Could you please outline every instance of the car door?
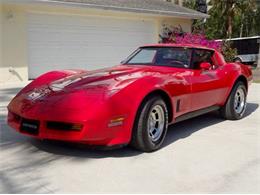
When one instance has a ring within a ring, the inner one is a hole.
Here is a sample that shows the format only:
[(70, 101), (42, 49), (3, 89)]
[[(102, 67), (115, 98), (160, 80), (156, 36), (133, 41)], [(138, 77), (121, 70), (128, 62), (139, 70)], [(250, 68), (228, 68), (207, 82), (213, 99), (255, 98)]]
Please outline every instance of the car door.
[[(191, 66), (193, 70), (192, 69), (191, 84), (192, 87), (191, 92), (191, 109), (192, 111), (201, 109), (220, 104), (223, 100), (226, 93), (227, 88), (225, 86), (225, 80), (228, 78), (223, 69), (223, 68), (217, 61), (214, 50), (198, 49), (193, 50)], [(210, 63), (211, 67), (208, 69), (201, 69), (199, 65), (203, 62)]]

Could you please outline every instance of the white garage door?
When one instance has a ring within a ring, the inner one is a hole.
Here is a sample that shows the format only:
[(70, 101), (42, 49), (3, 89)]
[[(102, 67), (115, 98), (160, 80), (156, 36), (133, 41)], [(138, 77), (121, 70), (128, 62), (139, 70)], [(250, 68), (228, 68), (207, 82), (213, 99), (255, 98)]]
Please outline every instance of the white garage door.
[(35, 78), (41, 74), (51, 70), (68, 69), (84, 69), (91, 70), (119, 64), (120, 61), (124, 59), (134, 50), (139, 46), (144, 44), (155, 43), (156, 41), (156, 28), (153, 21), (134, 20), (97, 17), (68, 16), (58, 15), (32, 14), (28, 14), (28, 33), (29, 77), (30, 79)]

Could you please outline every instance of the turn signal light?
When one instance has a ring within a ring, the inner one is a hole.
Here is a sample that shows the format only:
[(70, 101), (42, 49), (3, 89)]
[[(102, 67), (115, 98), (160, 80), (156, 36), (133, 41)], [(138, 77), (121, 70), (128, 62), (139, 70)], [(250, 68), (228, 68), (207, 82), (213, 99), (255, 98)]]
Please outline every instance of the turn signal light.
[(117, 117), (119, 118), (111, 119), (109, 125), (108, 123), (108, 127), (113, 127), (122, 125), (125, 118), (123, 117)]

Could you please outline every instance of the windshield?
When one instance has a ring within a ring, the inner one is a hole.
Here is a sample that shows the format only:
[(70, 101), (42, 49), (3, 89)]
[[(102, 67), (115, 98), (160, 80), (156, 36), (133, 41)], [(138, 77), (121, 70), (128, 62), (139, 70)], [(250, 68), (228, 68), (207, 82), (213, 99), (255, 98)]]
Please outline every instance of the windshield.
[(126, 60), (124, 64), (131, 65), (151, 65), (164, 66), (168, 66), (184, 68), (188, 68), (190, 64), (191, 58), (191, 49), (178, 47), (145, 47), (139, 49), (135, 52)]

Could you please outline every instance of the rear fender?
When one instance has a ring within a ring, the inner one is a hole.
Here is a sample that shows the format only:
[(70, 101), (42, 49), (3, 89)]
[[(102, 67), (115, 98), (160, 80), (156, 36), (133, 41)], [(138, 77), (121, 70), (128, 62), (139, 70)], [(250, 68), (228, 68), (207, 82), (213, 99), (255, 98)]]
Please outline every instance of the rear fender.
[(246, 66), (246, 65), (234, 63), (230, 63), (230, 64), (226, 66), (229, 66), (227, 70), (229, 73), (227, 82), (228, 88), (228, 89), (225, 101), (226, 102), (235, 84), (239, 81), (245, 82), (243, 83), (245, 84), (247, 91), (248, 89), (250, 81), (251, 83), (252, 77), (252, 73), (251, 69)]

